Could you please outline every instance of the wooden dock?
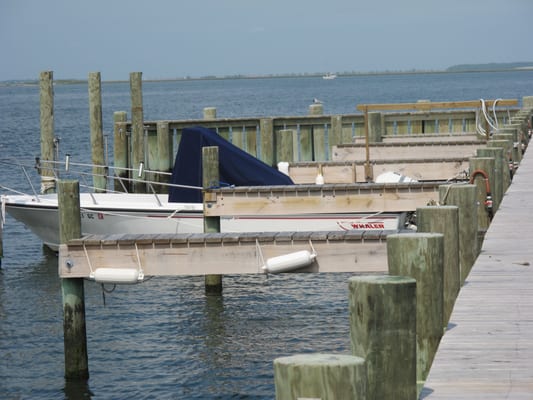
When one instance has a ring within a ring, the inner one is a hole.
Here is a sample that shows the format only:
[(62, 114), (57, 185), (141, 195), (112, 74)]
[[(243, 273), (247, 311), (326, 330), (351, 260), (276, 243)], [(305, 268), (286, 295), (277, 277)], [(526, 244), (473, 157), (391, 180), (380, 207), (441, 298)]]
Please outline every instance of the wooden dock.
[(530, 206), (533, 199), (533, 153), (526, 152), (512, 184), (505, 195), (502, 203), (486, 234), (481, 252), (457, 298), (447, 331), (443, 337), (421, 396), (425, 400), (453, 399), (533, 399), (533, 246), (528, 242), (533, 231), (533, 214)]
[(363, 272), (368, 273), (387, 272), (386, 236), (381, 232), (336, 231), (331, 232), (222, 233), (161, 235), (109, 235), (101, 236), (93, 235), (69, 241), (67, 245), (61, 245), (59, 256), (59, 274), (61, 278), (91, 278), (98, 268), (112, 268), (139, 272), (141, 276), (161, 276), (226, 274), (249, 274), (266, 273), (262, 268), (269, 259), (304, 251), (317, 255), (314, 261), (296, 272)]

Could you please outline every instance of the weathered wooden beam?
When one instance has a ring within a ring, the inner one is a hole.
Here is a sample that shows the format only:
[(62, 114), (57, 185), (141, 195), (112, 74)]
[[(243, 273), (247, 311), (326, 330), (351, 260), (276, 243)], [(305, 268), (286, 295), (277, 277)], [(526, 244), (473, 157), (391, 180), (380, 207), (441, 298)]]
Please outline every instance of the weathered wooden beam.
[[(418, 110), (429, 110), (441, 108), (476, 108), (480, 106), (480, 100), (473, 100), (471, 101), (436, 102), (425, 102), (403, 103), (366, 104), (359, 104), (356, 108), (360, 111), (394, 110), (405, 110), (409, 109)], [(518, 106), (518, 99), (501, 99), (497, 101), (497, 106)], [(492, 106), (496, 100), (486, 100), (485, 103), (488, 106)]]
[(158, 235), (122, 235), (90, 236), (69, 242), (60, 246), (59, 259), (59, 275), (63, 278), (89, 278), (97, 268), (140, 269), (145, 276), (167, 276), (221, 274), (247, 274), (264, 273), (262, 268), (267, 259), (304, 250), (316, 253), (316, 260), (311, 264), (294, 272), (385, 272), (387, 268), (386, 237), (382, 232), (368, 232), (336, 231), (332, 232), (229, 233)]
[[(453, 157), (455, 158), (431, 159), (405, 160), (386, 160), (378, 161), (372, 164), (375, 177), (386, 172), (395, 172), (420, 181), (446, 181), (453, 178), (464, 179), (465, 177), (464, 171), (468, 171), (468, 157)], [(364, 165), (360, 162), (329, 162), (323, 163), (311, 162), (309, 163), (294, 163), (289, 166), (289, 174), (294, 183), (299, 184), (311, 184), (315, 182), (317, 174), (321, 171), (325, 184), (345, 184), (358, 182), (361, 183), (365, 182), (364, 177)]]
[(399, 184), (366, 184), (312, 185), (250, 187), (214, 189), (209, 191), (211, 195), (204, 212), (206, 216), (274, 215), (301, 214), (327, 212), (341, 213), (394, 212), (413, 211), (418, 207), (427, 205), (438, 200), (438, 187), (442, 182), (416, 182)]
[[(423, 142), (415, 141), (403, 143), (373, 143), (368, 146), (371, 163), (386, 160), (415, 159), (427, 159), (429, 155), (434, 159), (457, 157), (471, 157), (475, 156), (477, 149), (486, 145), (486, 142), (477, 140), (471, 141), (444, 142)], [(334, 146), (332, 150), (332, 161), (345, 161), (366, 162), (366, 146), (361, 144), (344, 144), (342, 145)]]

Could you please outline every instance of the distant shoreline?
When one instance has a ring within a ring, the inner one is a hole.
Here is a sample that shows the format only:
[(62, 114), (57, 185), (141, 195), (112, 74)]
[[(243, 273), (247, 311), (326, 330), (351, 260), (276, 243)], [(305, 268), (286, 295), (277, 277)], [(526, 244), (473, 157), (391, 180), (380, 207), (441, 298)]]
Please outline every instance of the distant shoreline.
[[(533, 71), (533, 62), (527, 66), (495, 68), (474, 68), (454, 69), (451, 67), (445, 70), (420, 70), (398, 71), (355, 72), (336, 72), (337, 78), (357, 76), (371, 76), (433, 74), (479, 73), (490, 72), (514, 72)], [(297, 74), (286, 73), (288, 74), (242, 75), (237, 75), (211, 76), (172, 78), (148, 79), (143, 79), (143, 82), (166, 82), (189, 81), (220, 80), (243, 79), (266, 79), (289, 78), (321, 78), (325, 73), (307, 73)], [(16, 80), (0, 81), (0, 87), (13, 86), (34, 86), (39, 85), (39, 79), (32, 80)], [(56, 79), (53, 84), (64, 85), (87, 84), (88, 79)], [(128, 83), (130, 80), (103, 80), (102, 83)]]

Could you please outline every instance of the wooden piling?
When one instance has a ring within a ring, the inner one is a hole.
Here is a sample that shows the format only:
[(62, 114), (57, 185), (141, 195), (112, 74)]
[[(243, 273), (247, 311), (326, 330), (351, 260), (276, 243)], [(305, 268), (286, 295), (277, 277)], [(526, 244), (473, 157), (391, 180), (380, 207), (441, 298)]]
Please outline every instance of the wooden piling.
[(437, 233), (407, 233), (387, 235), (387, 253), (389, 274), (407, 276), (416, 279), (416, 333), (417, 353), (416, 369), (418, 393), (421, 390), (428, 374), (443, 333), (443, 267), (444, 245), (443, 234)]
[(449, 320), (457, 297), (461, 286), (461, 278), (459, 258), (459, 208), (456, 206), (428, 206), (417, 208), (416, 212), (417, 218), (417, 231), (423, 233), (442, 233), (444, 238), (443, 259), (443, 328), (446, 329)]
[(54, 124), (54, 102), (53, 75), (53, 71), (44, 71), (40, 73), (40, 103), (41, 159), (41, 163), (42, 167), (40, 171), (41, 179), (41, 194), (55, 193), (56, 189), (54, 174), (54, 170), (55, 166), (50, 162), (55, 161), (55, 147)]
[(90, 138), (92, 155), (93, 171), (93, 185), (96, 192), (105, 192), (107, 184), (105, 164), (105, 156), (102, 117), (101, 77), (100, 72), (90, 72), (88, 80), (89, 102), (90, 130)]
[[(167, 121), (159, 121), (157, 124), (157, 153), (158, 155), (157, 160), (158, 164), (156, 169), (161, 172), (172, 172), (173, 164), (173, 135), (169, 128), (169, 125)], [(157, 181), (166, 183), (170, 182), (170, 176), (159, 174), (156, 178)], [(168, 187), (164, 186), (157, 187), (158, 193), (168, 193)]]
[[(61, 279), (63, 311), (65, 373), (65, 379), (89, 379), (86, 330), (84, 293), (84, 280), (80, 278), (70, 278), (68, 279)], [(64, 244), (70, 240), (81, 237), (81, 224), (79, 194), (79, 182), (70, 180), (59, 180), (58, 184), (59, 224), (60, 244)]]
[[(132, 121), (131, 123), (132, 129), (131, 135), (132, 153), (132, 164), (131, 166), (134, 170), (139, 168), (140, 162), (145, 163), (145, 150), (143, 112), (142, 85), (142, 72), (132, 72), (130, 75), (131, 112)], [(146, 193), (146, 186), (144, 183), (134, 182), (132, 186), (135, 193)], [(139, 175), (136, 171), (133, 178), (144, 179), (144, 172)]]
[(259, 156), (260, 160), (269, 165), (274, 165), (275, 156), (274, 153), (274, 141), (273, 139), (274, 135), (273, 118), (260, 118), (260, 147)]
[(282, 162), (287, 162), (291, 163), (295, 160), (294, 156), (293, 139), (294, 134), (293, 130), (278, 130), (276, 137), (276, 159), (275, 163)]
[(514, 173), (514, 164), (512, 158), (512, 144), (507, 140), (494, 140), (494, 139), (487, 142), (487, 147), (495, 147), (503, 149), (503, 154), (504, 160), (507, 166), (506, 173), (503, 174), (502, 187), (502, 193), (505, 194), (511, 183), (511, 180)]
[(129, 178), (131, 174), (125, 169), (128, 168), (130, 159), (129, 154), (129, 136), (127, 132), (127, 112), (123, 111), (118, 111), (113, 114), (114, 124), (114, 161), (115, 171), (114, 190), (122, 192), (125, 191), (130, 191), (130, 182), (125, 180), (119, 181), (123, 178)]
[(477, 157), (485, 157), (494, 158), (495, 162), (494, 169), (494, 186), (492, 189), (493, 211), (496, 212), (500, 205), (503, 198), (503, 179), (504, 174), (508, 174), (508, 164), (505, 160), (503, 154), (503, 149), (496, 147), (486, 147), (484, 148), (477, 149)]
[(318, 103), (314, 104), (311, 104), (309, 107), (309, 115), (323, 115), (324, 110), (323, 105), (324, 104)]
[(327, 150), (329, 158), (330, 159), (332, 158), (331, 151), (332, 147), (342, 143), (346, 143), (349, 141), (343, 142), (342, 115), (331, 115), (331, 129), (329, 133), (329, 147)]
[(458, 207), (458, 216), (459, 254), (460, 278), (461, 286), (463, 285), (478, 255), (477, 228), (477, 215), (478, 211), (477, 200), (477, 189), (475, 185), (469, 184), (453, 184), (451, 185), (443, 185), (439, 186), (439, 202), (442, 206), (449, 205), (454, 205)]
[(217, 118), (217, 109), (214, 107), (205, 107), (203, 110), (203, 119), (206, 120), (213, 120)]
[[(218, 147), (214, 146), (202, 147), (202, 170), (203, 188), (218, 187), (219, 185), (219, 160)], [(206, 295), (220, 295), (222, 292), (222, 275), (205, 275), (205, 291)], [(204, 217), (204, 233), (220, 232), (220, 217)], [(208, 207), (206, 199), (206, 193), (204, 190), (204, 207)]]
[(382, 142), (383, 124), (383, 117), (381, 112), (368, 112), (368, 119), (369, 141), (371, 143), (375, 143)]
[(492, 190), (494, 187), (494, 175), (495, 159), (486, 157), (474, 157), (469, 159), (469, 168), (470, 182), (476, 185), (477, 189), (478, 213), (478, 229), (479, 239), (478, 248), (481, 248), (482, 241), (485, 233), (489, 226), (492, 218), (493, 209), (490, 205), (492, 198)]
[(351, 347), (353, 355), (365, 359), (367, 370), (367, 399), (410, 399), (415, 399), (417, 394), (416, 379), (416, 282), (413, 278), (401, 276), (371, 275), (353, 277), (349, 279), (349, 308)]
[(278, 358), (274, 360), (274, 375), (276, 400), (297, 399), (340, 399), (366, 399), (366, 373), (365, 360), (359, 357), (339, 354), (304, 354)]

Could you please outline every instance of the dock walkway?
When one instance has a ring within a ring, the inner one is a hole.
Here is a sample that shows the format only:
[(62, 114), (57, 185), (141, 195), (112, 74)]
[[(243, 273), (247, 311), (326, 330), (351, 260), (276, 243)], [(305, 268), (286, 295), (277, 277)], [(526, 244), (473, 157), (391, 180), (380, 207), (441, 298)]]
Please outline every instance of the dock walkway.
[(482, 250), (457, 298), (447, 331), (443, 337), (420, 398), (427, 400), (454, 399), (533, 399), (533, 246), (529, 241), (533, 233), (533, 213), (530, 206), (533, 196), (533, 155), (530, 150), (525, 155), (510, 187), (486, 234)]

